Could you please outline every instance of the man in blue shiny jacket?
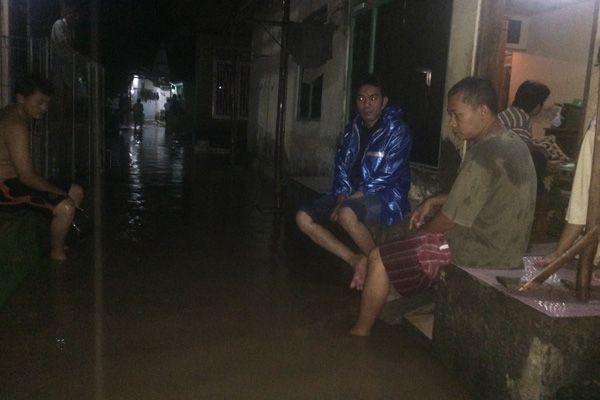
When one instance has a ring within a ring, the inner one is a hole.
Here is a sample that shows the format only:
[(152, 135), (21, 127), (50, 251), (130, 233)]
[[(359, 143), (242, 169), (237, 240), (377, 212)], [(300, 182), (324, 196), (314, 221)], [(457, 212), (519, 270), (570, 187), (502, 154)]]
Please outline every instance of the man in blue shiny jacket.
[[(356, 96), (356, 103), (358, 114), (345, 129), (341, 145), (336, 154), (333, 186), (332, 191), (301, 207), (296, 216), (296, 221), (300, 229), (317, 244), (344, 260), (353, 268), (354, 274), (350, 287), (362, 290), (366, 274), (368, 253), (376, 246), (371, 234), (365, 223), (378, 220), (383, 224), (390, 225), (402, 220), (410, 210), (408, 195), (410, 187), (410, 173), (409, 158), (412, 140), (408, 125), (402, 119), (402, 110), (387, 105), (388, 101), (382, 82), (375, 75), (368, 75), (357, 85)], [(360, 253), (355, 252), (339, 240), (325, 225), (329, 220), (338, 224), (345, 230), (360, 249)]]

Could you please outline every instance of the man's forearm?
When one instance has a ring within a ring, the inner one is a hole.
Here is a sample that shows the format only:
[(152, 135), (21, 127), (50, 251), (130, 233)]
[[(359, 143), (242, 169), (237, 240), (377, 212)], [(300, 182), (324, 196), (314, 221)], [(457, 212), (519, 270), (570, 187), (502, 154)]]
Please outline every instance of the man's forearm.
[(26, 178), (20, 178), (21, 183), (31, 188), (36, 190), (48, 192), (63, 196), (69, 195), (64, 191), (56, 186), (51, 184), (39, 175), (35, 176), (31, 176)]
[(433, 207), (437, 207), (441, 206), (446, 202), (448, 198), (448, 193), (443, 193), (445, 194), (440, 194), (427, 199), (426, 201), (430, 203), (432, 208)]

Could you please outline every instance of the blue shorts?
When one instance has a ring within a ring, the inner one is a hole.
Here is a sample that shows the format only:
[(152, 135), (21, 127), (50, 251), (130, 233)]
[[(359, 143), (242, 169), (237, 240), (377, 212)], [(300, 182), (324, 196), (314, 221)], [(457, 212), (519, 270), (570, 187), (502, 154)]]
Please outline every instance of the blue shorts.
[[(360, 198), (353, 199), (348, 199), (341, 204), (340, 207), (348, 207), (352, 209), (360, 222), (364, 223), (379, 220), (381, 212), (381, 200), (375, 195), (367, 195)], [(337, 196), (333, 194), (326, 194), (313, 201), (304, 204), (299, 208), (311, 216), (312, 220), (316, 223), (323, 225), (329, 222), (332, 213), (336, 206), (336, 202)]]

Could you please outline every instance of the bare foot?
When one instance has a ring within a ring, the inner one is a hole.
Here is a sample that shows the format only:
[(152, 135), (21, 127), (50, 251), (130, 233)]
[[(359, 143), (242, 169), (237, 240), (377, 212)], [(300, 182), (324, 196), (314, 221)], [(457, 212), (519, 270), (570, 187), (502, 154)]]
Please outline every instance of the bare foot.
[(367, 258), (361, 255), (350, 265), (354, 270), (354, 274), (352, 280), (350, 284), (350, 288), (357, 289), (362, 291), (365, 280), (367, 271)]
[(351, 335), (361, 337), (365, 337), (370, 336), (370, 330), (368, 331), (361, 329), (355, 325), (348, 333)]

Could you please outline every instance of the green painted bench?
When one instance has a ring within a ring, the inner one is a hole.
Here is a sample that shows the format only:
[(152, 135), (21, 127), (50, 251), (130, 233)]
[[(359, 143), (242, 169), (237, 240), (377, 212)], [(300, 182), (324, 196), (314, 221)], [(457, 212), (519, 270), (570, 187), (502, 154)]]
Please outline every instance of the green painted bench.
[(34, 211), (20, 209), (10, 210), (0, 210), (0, 305), (2, 305), (32, 268), (48, 255), (50, 249), (49, 222), (43, 215)]

